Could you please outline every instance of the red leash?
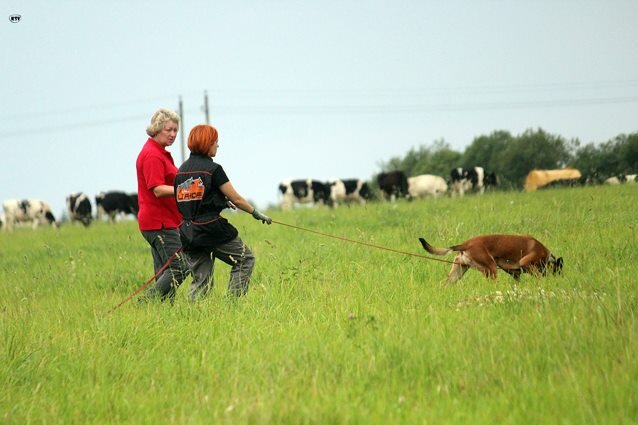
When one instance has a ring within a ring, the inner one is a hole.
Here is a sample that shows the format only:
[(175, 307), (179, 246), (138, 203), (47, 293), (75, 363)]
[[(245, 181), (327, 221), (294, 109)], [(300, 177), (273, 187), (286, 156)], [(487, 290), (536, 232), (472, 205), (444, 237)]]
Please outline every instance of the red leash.
[(157, 273), (156, 273), (134, 292), (116, 306), (109, 310), (108, 314), (110, 314), (117, 309), (127, 302), (143, 290), (146, 289), (153, 280), (164, 271), (183, 249), (181, 246), (175, 253), (171, 255), (165, 264), (159, 269)]
[(415, 257), (436, 261), (452, 264), (458, 264), (453, 261), (436, 258), (431, 257), (399, 250), (369, 243), (350, 239), (344, 237), (336, 236), (296, 226), (273, 220), (272, 219), (272, 223), (273, 223), (300, 230), (312, 233), (331, 238), (375, 248)]

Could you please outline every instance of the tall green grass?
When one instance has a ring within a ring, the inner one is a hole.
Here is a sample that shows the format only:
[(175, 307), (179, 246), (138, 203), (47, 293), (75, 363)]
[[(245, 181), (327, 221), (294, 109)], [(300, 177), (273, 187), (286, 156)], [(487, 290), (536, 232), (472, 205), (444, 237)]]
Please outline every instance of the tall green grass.
[(258, 258), (248, 297), (236, 300), (225, 297), (229, 267), (219, 262), (215, 271), (216, 287), (211, 297), (195, 304), (187, 302), (188, 279), (179, 291), (175, 304), (125, 305), (110, 315), (106, 313), (153, 274), (150, 253), (134, 222), (38, 229), (24, 229), (0, 234), (0, 424), (55, 423), (177, 423), (188, 424), (211, 423), (500, 423), (587, 424), (637, 423), (638, 413), (638, 302), (636, 278), (638, 270), (638, 186), (546, 190), (534, 193), (501, 193), (391, 204), (269, 212), (276, 220), (330, 234), (420, 254), (419, 235), (438, 246), (447, 246), (482, 233), (521, 233), (533, 235), (566, 260), (563, 276), (540, 279), (524, 274), (519, 284), (502, 272), (494, 282), (471, 270), (455, 287), (443, 283), (449, 267), (441, 263), (348, 243), (277, 225), (264, 226), (245, 214), (226, 214)]

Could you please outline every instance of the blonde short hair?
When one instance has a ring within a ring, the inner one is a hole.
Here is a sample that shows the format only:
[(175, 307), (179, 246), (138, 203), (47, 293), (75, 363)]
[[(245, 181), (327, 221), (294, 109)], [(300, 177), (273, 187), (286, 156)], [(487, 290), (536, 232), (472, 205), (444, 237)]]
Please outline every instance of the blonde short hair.
[(150, 137), (155, 137), (163, 128), (166, 122), (171, 121), (175, 122), (179, 130), (180, 122), (180, 116), (175, 112), (169, 109), (163, 108), (159, 108), (153, 115), (151, 119), (150, 125), (147, 127), (146, 132)]

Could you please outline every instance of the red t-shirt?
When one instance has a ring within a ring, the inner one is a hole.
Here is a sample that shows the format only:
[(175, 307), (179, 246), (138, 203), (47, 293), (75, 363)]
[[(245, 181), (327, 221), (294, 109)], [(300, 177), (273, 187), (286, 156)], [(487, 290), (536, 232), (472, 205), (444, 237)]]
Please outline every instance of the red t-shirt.
[(171, 154), (163, 147), (150, 137), (143, 147), (136, 161), (138, 188), (138, 199), (139, 205), (138, 222), (140, 230), (156, 230), (177, 228), (182, 221), (182, 217), (177, 208), (175, 197), (167, 197), (157, 198), (152, 190), (155, 186), (164, 185), (173, 186), (177, 171)]

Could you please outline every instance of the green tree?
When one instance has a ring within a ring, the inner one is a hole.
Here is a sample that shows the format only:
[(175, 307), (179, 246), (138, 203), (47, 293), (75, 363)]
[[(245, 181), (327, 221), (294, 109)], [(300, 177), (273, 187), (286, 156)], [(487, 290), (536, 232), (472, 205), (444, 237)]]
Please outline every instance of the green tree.
[(631, 134), (618, 136), (618, 149), (619, 165), (618, 172), (625, 174), (634, 174), (638, 172), (638, 133), (633, 133)]
[(596, 176), (601, 179), (620, 174), (635, 174), (638, 170), (638, 133), (634, 133), (627, 135), (621, 134), (615, 138), (597, 146), (593, 142), (576, 150), (573, 165), (587, 176)]
[(382, 163), (381, 167), (383, 171), (401, 170), (405, 172), (407, 176), (412, 176), (424, 174), (435, 174), (447, 178), (451, 169), (458, 166), (461, 160), (462, 154), (454, 150), (442, 139), (433, 142), (432, 145), (415, 148), (410, 149), (403, 158), (399, 157), (393, 157), (386, 163)]
[(432, 174), (441, 176), (447, 179), (452, 168), (457, 167), (461, 160), (462, 155), (461, 153), (450, 148), (449, 144), (442, 139), (435, 141), (432, 145), (426, 148), (428, 155), (422, 155), (421, 159), (411, 171), (411, 175)]
[(381, 169), (385, 172), (399, 170), (404, 171), (406, 175), (410, 175), (411, 171), (415, 168), (417, 163), (423, 161), (423, 158), (429, 156), (429, 152), (426, 147), (421, 147), (418, 149), (411, 148), (404, 157), (392, 157), (386, 162), (381, 162)]
[(462, 153), (448, 148), (444, 148), (436, 151), (432, 157), (432, 166), (429, 174), (433, 174), (441, 176), (447, 179), (449, 178), (450, 172), (454, 167), (455, 169), (462, 160)]
[(592, 143), (586, 145), (577, 149), (574, 156), (573, 167), (579, 169), (584, 176), (593, 176), (601, 174), (601, 149)]
[(621, 135), (613, 139), (601, 144), (599, 148), (598, 163), (598, 169), (601, 176), (605, 178), (611, 176), (619, 174), (619, 171), (621, 167), (620, 146), (623, 142), (623, 136)]
[(462, 167), (469, 168), (477, 166), (482, 166), (489, 172), (495, 172), (502, 175), (502, 170), (499, 169), (499, 157), (509, 143), (514, 139), (508, 131), (502, 130), (497, 130), (488, 135), (483, 135), (476, 137), (470, 145), (464, 150), (462, 161)]

